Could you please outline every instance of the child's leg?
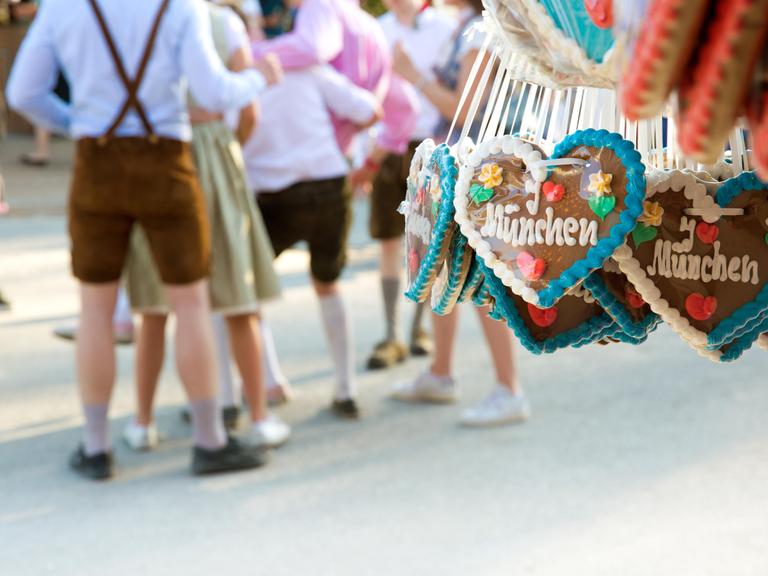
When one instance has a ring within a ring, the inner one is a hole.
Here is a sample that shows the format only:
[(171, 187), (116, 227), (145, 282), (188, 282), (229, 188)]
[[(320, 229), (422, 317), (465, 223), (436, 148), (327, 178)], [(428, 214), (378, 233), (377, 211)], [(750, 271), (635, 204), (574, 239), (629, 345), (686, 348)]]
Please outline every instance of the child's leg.
[(233, 377), (231, 359), (231, 355), (227, 325), (224, 318), (220, 314), (214, 313), (212, 316), (212, 322), (218, 362), (219, 394), (220, 403), (224, 407), (238, 407), (240, 404), (240, 388)]
[(227, 438), (218, 404), (216, 382), (216, 366), (207, 282), (203, 280), (187, 285), (173, 285), (165, 286), (168, 298), (177, 318), (176, 333), (176, 361), (179, 374), (190, 401), (193, 426), (193, 439), (195, 446), (209, 450), (221, 449), (227, 442)]
[(515, 376), (513, 357), (513, 339), (511, 331), (504, 322), (500, 322), (489, 317), (487, 307), (477, 308), (485, 337), (491, 354), (498, 383), (507, 388), (513, 394), (518, 395), (521, 391)]
[[(261, 359), (261, 342), (259, 332), (254, 315), (249, 314), (225, 317), (229, 333), (232, 354), (238, 367), (249, 406), (251, 421), (258, 422), (266, 418), (266, 392), (263, 375)], [(229, 360), (226, 358), (220, 358), (221, 362)]]
[(112, 334), (112, 318), (117, 292), (117, 282), (101, 284), (80, 283), (81, 306), (80, 327), (76, 344), (76, 354), (79, 389), (85, 420), (84, 450), (87, 456), (109, 451), (111, 445), (108, 420), (108, 409), (115, 378), (115, 355)]
[(337, 286), (336, 282), (326, 283), (314, 279), (314, 286), (319, 299), (322, 320), (336, 373), (337, 383), (335, 394), (335, 400), (355, 399), (357, 392), (354, 375), (354, 352), (352, 331), (345, 305)]
[(154, 417), (153, 409), (156, 391), (164, 361), (165, 347), (165, 329), (167, 316), (159, 314), (143, 314), (141, 326), (136, 346), (136, 382), (137, 406), (136, 423), (143, 427), (148, 427), (153, 423)]
[(453, 352), (457, 333), (459, 316), (457, 307), (452, 312), (444, 316), (432, 313), (435, 349), (433, 361), (431, 367), (431, 372), (437, 376), (448, 377), (452, 375), (452, 370)]

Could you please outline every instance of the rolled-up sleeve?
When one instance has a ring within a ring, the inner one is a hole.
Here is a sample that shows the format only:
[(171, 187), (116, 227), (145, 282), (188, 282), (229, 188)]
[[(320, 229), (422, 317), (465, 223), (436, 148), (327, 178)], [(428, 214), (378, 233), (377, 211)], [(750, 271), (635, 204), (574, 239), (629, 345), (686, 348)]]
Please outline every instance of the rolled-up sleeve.
[(266, 86), (266, 82), (262, 74), (253, 69), (237, 73), (233, 73), (227, 70), (217, 54), (213, 43), (210, 20), (206, 6), (201, 0), (192, 0), (188, 19), (181, 39), (181, 54), (182, 70), (188, 81), (191, 93), (200, 106), (211, 111), (224, 111), (234, 108), (240, 109), (255, 99)]
[(71, 120), (71, 107), (53, 93), (59, 71), (59, 67), (53, 43), (53, 36), (49, 29), (48, 23), (49, 19), (48, 12), (43, 3), (22, 44), (15, 60), (6, 89), (6, 96), (9, 106), (34, 123), (51, 131), (65, 133), (69, 131)]
[(339, 17), (330, 0), (305, 0), (298, 12), (294, 29), (290, 32), (272, 40), (253, 43), (253, 54), (255, 59), (259, 59), (268, 53), (273, 53), (278, 57), (284, 68), (296, 70), (330, 62), (340, 53), (343, 47), (343, 29)]

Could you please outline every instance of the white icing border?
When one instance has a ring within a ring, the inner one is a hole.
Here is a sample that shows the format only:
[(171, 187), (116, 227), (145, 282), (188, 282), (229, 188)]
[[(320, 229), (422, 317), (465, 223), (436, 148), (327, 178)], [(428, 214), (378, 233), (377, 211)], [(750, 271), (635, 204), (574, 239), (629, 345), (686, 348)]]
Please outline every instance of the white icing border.
[[(527, 167), (543, 159), (541, 152), (528, 142), (512, 136), (504, 136), (490, 139), (482, 143), (465, 159), (460, 168), (455, 190), (454, 206), (456, 211), (454, 218), (460, 230), (476, 253), (502, 282), (506, 286), (528, 303), (538, 306), (539, 298), (537, 292), (516, 276), (513, 270), (496, 257), (491, 248), (490, 243), (482, 239), (480, 232), (474, 228), (467, 211), (469, 202), (469, 188), (476, 168), (489, 156), (503, 154), (521, 159)], [(547, 166), (541, 165), (530, 172), (535, 182), (530, 189), (527, 185), (527, 193), (535, 193), (540, 185), (547, 177)]]
[[(613, 253), (613, 258), (641, 296), (660, 317), (701, 355), (717, 362), (722, 354), (718, 351), (706, 350), (707, 334), (693, 327), (687, 319), (664, 299), (653, 281), (648, 277), (637, 259), (633, 257), (632, 250), (626, 242)], [(692, 201), (692, 207), (709, 211), (709, 216), (701, 217), (709, 223), (716, 222), (719, 218), (719, 207), (708, 193), (705, 185), (697, 181), (696, 177), (691, 173), (674, 170), (663, 172), (651, 172), (647, 174), (646, 198), (651, 199), (654, 195), (669, 192), (683, 192), (686, 198)]]
[(427, 169), (429, 160), (436, 148), (435, 142), (430, 137), (421, 142), (417, 147), (415, 151), (409, 167), (408, 180), (411, 181), (415, 180), (415, 184), (418, 186), (419, 180), (425, 173)]

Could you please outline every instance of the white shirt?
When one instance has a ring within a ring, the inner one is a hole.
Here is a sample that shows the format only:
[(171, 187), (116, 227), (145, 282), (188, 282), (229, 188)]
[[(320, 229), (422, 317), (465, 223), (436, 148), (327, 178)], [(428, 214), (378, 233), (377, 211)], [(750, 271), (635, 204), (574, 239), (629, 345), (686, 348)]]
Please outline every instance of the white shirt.
[[(456, 21), (448, 16), (428, 7), (416, 17), (416, 27), (404, 26), (391, 11), (378, 18), (390, 47), (400, 42), (422, 76), (430, 80), (434, 80), (434, 67), (439, 62), (446, 47), (449, 43), (456, 26)], [(434, 136), (434, 131), (441, 116), (434, 106), (423, 94), (419, 91), (420, 115), (410, 140), (421, 140)]]
[[(68, 132), (75, 138), (100, 136), (108, 129), (126, 98), (126, 91), (118, 75), (93, 11), (87, 0), (45, 0), (19, 51), (7, 87), (8, 103), (34, 122), (55, 131)], [(215, 51), (211, 34), (209, 14), (203, 0), (172, 0), (161, 23), (155, 47), (138, 94), (157, 135), (187, 141), (191, 139), (186, 100), (187, 82), (196, 101), (204, 108), (215, 111), (242, 107), (254, 99), (265, 86), (264, 76), (253, 70), (233, 74), (227, 71)], [(161, 0), (97, 0), (131, 79), (137, 68)], [(71, 85), (72, 105), (67, 105), (52, 93), (60, 66)], [(144, 135), (144, 130), (135, 111), (131, 110), (117, 132), (118, 136)]]
[(373, 94), (356, 86), (329, 66), (317, 67), (287, 73), (281, 83), (267, 89), (260, 98), (262, 111), (259, 126), (244, 147), (244, 152), (249, 183), (256, 192), (270, 192), (279, 191), (299, 182), (340, 177), (348, 173), (348, 165), (337, 144), (329, 110), (340, 117), (361, 124), (370, 121), (377, 107), (377, 99)]

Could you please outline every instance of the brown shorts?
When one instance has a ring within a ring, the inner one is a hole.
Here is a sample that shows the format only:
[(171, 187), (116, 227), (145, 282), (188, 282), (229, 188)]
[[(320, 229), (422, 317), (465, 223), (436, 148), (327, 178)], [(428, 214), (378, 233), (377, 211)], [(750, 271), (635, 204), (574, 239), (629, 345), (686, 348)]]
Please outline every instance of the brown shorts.
[(122, 272), (134, 223), (140, 223), (144, 230), (163, 283), (179, 285), (191, 283), (207, 276), (210, 245), (204, 202), (188, 143), (162, 138), (154, 144), (143, 138), (111, 138), (102, 143), (96, 139), (86, 138), (78, 141), (69, 205), (69, 227), (72, 244), (72, 266), (75, 277), (86, 283), (104, 283), (118, 280)]
[(405, 229), (405, 220), (402, 214), (398, 213), (399, 206), (405, 198), (407, 186), (407, 179), (412, 159), (419, 142), (410, 142), (407, 153), (402, 155), (391, 154), (386, 157), (379, 172), (374, 180), (370, 204), (369, 232), (371, 237), (378, 240), (384, 240), (401, 237)]
[(257, 199), (276, 256), (300, 241), (306, 241), (309, 247), (311, 262), (310, 266), (312, 277), (321, 282), (330, 283), (338, 279), (346, 263), (346, 245), (351, 219), (351, 194), (346, 190), (344, 177), (334, 179), (300, 182), (278, 192), (269, 192), (258, 194)]

